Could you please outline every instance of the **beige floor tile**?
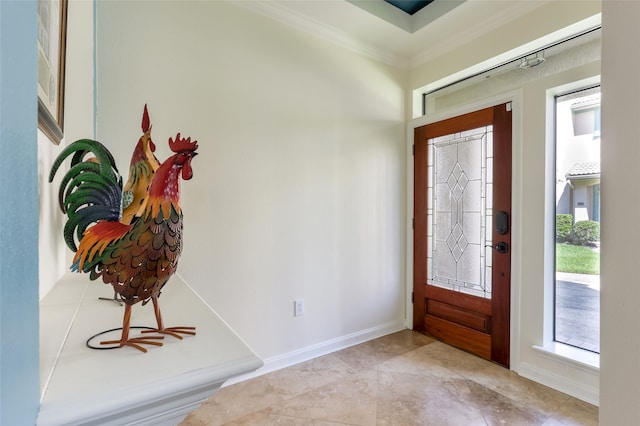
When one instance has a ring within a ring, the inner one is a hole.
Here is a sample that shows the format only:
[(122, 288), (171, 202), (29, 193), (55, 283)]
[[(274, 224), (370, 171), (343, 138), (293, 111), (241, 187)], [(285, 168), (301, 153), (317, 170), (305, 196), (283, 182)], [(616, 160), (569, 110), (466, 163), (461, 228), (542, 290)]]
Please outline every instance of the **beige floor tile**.
[(252, 425), (330, 426), (349, 425), (392, 425), (483, 426), (487, 425), (548, 426), (594, 426), (598, 424), (598, 408), (524, 378), (502, 367), (414, 332), (403, 331), (222, 389), (184, 420), (183, 426)]
[(233, 420), (261, 410), (281, 402), (285, 399), (276, 392), (265, 376), (261, 376), (251, 380), (223, 388), (210, 398), (200, 407), (185, 418), (181, 425), (186, 426), (198, 426), (205, 425), (210, 426), (221, 425)]
[(486, 422), (489, 426), (507, 425), (530, 426), (537, 426), (543, 424), (547, 417), (546, 415), (535, 407), (522, 403), (507, 396), (503, 395), (467, 379), (459, 383), (459, 387), (466, 389), (460, 391), (461, 398), (469, 405), (475, 407), (481, 411)]
[(568, 401), (569, 396), (553, 389), (520, 376), (516, 373), (495, 364), (488, 363), (485, 368), (466, 374), (466, 377), (481, 385), (513, 400), (517, 401), (519, 404), (532, 407), (542, 413), (547, 417), (552, 414)]
[(269, 409), (270, 413), (285, 416), (294, 417), (355, 425), (375, 425), (377, 391), (378, 383), (376, 370), (366, 370), (344, 380), (340, 380), (293, 398)]
[(481, 411), (475, 406), (468, 404), (461, 392), (465, 388), (459, 383), (462, 379), (445, 378), (386, 371), (379, 371), (380, 385), (378, 394), (377, 415), (377, 425), (425, 425), (450, 426), (467, 425), (471, 426), (480, 425), (486, 425)]
[(568, 426), (555, 418), (551, 417), (550, 417), (541, 425), (544, 426)]
[(419, 333), (408, 330), (395, 333), (345, 349), (334, 354), (340, 358), (355, 370), (361, 370), (371, 368), (400, 355), (402, 355), (434, 342), (434, 339)]
[(402, 350), (414, 350), (426, 345), (434, 342), (435, 340), (427, 335), (409, 330), (405, 330), (398, 332), (373, 340), (373, 342), (377, 342), (382, 345), (392, 346), (398, 348), (402, 348)]
[(347, 348), (335, 354), (338, 357), (351, 367), (355, 371), (362, 371), (360, 370), (375, 368), (380, 362), (380, 355), (376, 353), (374, 348), (371, 345), (363, 344)]
[(543, 424), (546, 426), (552, 425), (573, 426), (598, 426), (598, 407), (576, 399), (574, 398), (569, 398), (569, 400), (558, 409), (551, 417), (549, 423)]
[(460, 375), (519, 403), (534, 407), (548, 417), (568, 400), (569, 396), (545, 386), (524, 378), (513, 372), (503, 367), (439, 342), (435, 342), (416, 351), (416, 353), (426, 356), (424, 362), (444, 366)]
[(437, 341), (417, 350), (423, 356), (426, 362), (444, 366), (454, 371), (460, 376), (465, 377), (485, 368), (492, 363), (476, 356), (440, 342)]
[(348, 378), (356, 371), (334, 354), (330, 354), (305, 362), (268, 374), (264, 376), (276, 393), (286, 399), (299, 395), (320, 387), (328, 383)]
[(275, 425), (284, 426), (343, 426), (345, 423), (336, 423), (318, 420), (272, 414), (266, 411), (261, 411), (225, 424), (224, 426), (254, 426), (258, 425), (263, 426), (271, 426)]
[(418, 375), (431, 376), (443, 378), (462, 378), (463, 376), (456, 371), (455, 366), (445, 366), (445, 363), (441, 362), (436, 358), (430, 356), (431, 349), (436, 343), (431, 344), (389, 360), (379, 365), (379, 370), (392, 372), (403, 373)]

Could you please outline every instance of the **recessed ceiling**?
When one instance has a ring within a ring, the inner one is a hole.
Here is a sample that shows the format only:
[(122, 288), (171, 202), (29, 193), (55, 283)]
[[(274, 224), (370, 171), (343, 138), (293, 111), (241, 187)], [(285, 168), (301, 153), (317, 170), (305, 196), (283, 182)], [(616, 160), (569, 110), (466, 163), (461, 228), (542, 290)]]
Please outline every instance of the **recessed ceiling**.
[(346, 0), (349, 2), (387, 22), (409, 33), (414, 33), (434, 21), (466, 2), (466, 0), (426, 0), (420, 1), (398, 0)]
[(385, 2), (390, 4), (398, 8), (408, 14), (412, 15), (416, 13), (428, 5), (433, 2), (433, 0), (419, 1), (397, 0), (384, 0)]

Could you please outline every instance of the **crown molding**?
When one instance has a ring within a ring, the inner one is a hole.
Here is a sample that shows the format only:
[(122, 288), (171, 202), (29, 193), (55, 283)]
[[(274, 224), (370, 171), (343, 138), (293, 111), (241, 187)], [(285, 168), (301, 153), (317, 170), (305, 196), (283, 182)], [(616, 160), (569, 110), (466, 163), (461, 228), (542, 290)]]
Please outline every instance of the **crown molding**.
[(338, 29), (299, 13), (287, 7), (281, 3), (269, 0), (255, 1), (239, 1), (226, 0), (232, 4), (238, 6), (250, 11), (275, 20), (290, 27), (301, 31), (313, 36), (330, 42), (339, 46), (375, 60), (403, 69), (408, 69), (409, 63), (408, 58), (398, 55), (363, 42), (353, 37)]
[[(356, 53), (403, 70), (409, 70), (439, 57), (448, 52), (464, 45), (494, 29), (504, 25), (511, 21), (520, 17), (553, 0), (545, 0), (526, 2), (515, 2), (489, 18), (477, 22), (456, 33), (455, 37), (449, 37), (445, 41), (432, 44), (414, 56), (409, 58), (362, 41), (337, 28), (287, 7), (284, 2), (273, 0), (249, 1), (225, 0), (229, 3), (249, 11), (277, 21), (289, 27), (303, 32), (312, 36), (329, 42)], [(468, 1), (458, 1), (456, 6), (462, 5)], [(456, 8), (449, 6), (452, 13), (456, 13)], [(349, 1), (355, 5), (357, 1)]]
[(517, 2), (518, 6), (506, 9), (499, 13), (495, 14), (488, 20), (478, 21), (473, 25), (468, 27), (463, 31), (457, 33), (455, 37), (451, 37), (445, 42), (436, 44), (424, 50), (409, 60), (409, 68), (413, 68), (432, 60), (450, 51), (460, 47), (476, 39), (494, 29), (506, 24), (511, 21), (532, 11), (548, 2), (548, 1), (521, 2)]

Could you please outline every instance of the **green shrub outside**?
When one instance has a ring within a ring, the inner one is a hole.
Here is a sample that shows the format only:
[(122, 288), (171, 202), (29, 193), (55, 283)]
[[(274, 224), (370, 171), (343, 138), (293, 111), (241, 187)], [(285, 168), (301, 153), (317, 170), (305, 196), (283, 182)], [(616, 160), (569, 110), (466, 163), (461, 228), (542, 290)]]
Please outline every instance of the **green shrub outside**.
[(570, 242), (572, 237), (573, 220), (573, 216), (570, 214), (556, 214), (556, 242)]
[(599, 229), (599, 223), (594, 221), (588, 220), (576, 222), (573, 228), (573, 232), (572, 243), (579, 245), (589, 245), (599, 241), (600, 240)]

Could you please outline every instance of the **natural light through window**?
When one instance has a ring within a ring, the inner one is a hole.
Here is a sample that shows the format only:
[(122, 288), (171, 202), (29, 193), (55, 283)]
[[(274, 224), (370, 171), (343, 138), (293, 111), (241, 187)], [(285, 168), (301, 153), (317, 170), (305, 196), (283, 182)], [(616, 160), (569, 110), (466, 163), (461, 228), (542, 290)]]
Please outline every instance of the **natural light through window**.
[(600, 135), (600, 86), (587, 88), (555, 97), (555, 137), (556, 145), (555, 168), (556, 195), (555, 258), (555, 314), (554, 341), (598, 353), (600, 349), (600, 157), (601, 140)]

